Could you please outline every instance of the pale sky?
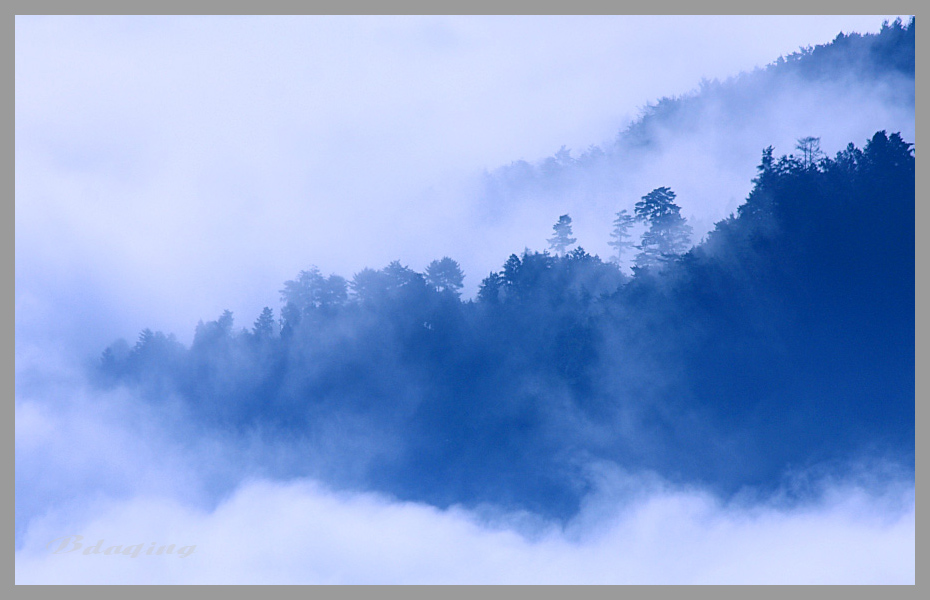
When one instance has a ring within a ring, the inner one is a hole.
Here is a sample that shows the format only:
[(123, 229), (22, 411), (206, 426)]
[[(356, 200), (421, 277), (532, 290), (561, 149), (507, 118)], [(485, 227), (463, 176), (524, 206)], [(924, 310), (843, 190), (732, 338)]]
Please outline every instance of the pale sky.
[[(589, 145), (609, 142), (652, 100), (693, 90), (701, 80), (734, 76), (806, 46), (830, 41), (840, 31), (877, 31), (888, 16), (595, 17), (17, 17), (15, 46), (16, 308), (18, 346), (33, 337), (69, 340), (90, 354), (119, 336), (132, 340), (143, 327), (165, 329), (188, 341), (197, 319), (214, 319), (225, 307), (235, 311), (238, 326), (249, 326), (264, 304), (277, 309), (280, 284), (311, 264), (348, 277), (366, 265), (378, 268), (397, 258), (421, 271), (431, 259), (450, 254), (466, 267), (468, 289), (535, 238), (519, 230), (496, 231), (493, 250), (479, 255), (481, 242), (469, 243), (469, 177), (519, 159), (537, 161), (567, 145), (577, 154)], [(707, 223), (724, 216), (730, 205), (711, 212)]]

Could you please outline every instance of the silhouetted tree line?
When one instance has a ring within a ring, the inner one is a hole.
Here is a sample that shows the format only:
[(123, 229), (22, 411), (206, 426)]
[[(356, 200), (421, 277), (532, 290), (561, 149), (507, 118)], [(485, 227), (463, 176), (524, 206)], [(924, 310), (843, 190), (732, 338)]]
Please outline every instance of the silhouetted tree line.
[[(657, 470), (674, 479), (700, 481), (727, 490), (774, 482), (785, 466), (846, 456), (867, 446), (914, 459), (914, 159), (912, 146), (896, 134), (877, 133), (860, 149), (851, 144), (832, 159), (822, 155), (815, 139), (799, 140), (798, 155), (775, 157), (772, 147), (764, 150), (752, 191), (737, 213), (720, 222), (704, 241), (689, 250), (688, 229), (668, 188), (656, 188), (615, 220), (614, 246), (620, 253), (640, 249), (633, 276), (577, 247), (567, 214), (558, 220), (549, 251), (514, 254), (482, 281), (475, 300), (461, 300), (462, 269), (449, 257), (433, 262), (421, 274), (396, 261), (379, 270), (363, 269), (349, 280), (310, 269), (283, 285), (280, 318), (266, 307), (249, 329), (236, 329), (231, 312), (198, 326), (189, 349), (171, 337), (145, 329), (133, 347), (118, 342), (105, 350), (100, 373), (104, 383), (134, 385), (156, 403), (169, 396), (183, 398), (192, 419), (210, 429), (272, 432), (274, 439), (314, 438), (337, 427), (345, 454), (360, 453), (364, 484), (402, 496), (441, 504), (492, 501), (559, 515), (572, 514), (584, 490), (579, 469), (597, 459)], [(648, 225), (635, 249), (627, 231), (635, 219)]]
[[(665, 97), (644, 107), (640, 117), (619, 133), (614, 143), (601, 148), (593, 144), (574, 155), (564, 145), (553, 155), (535, 164), (520, 160), (489, 173), (485, 179), (484, 196), (488, 198), (488, 210), (493, 211), (495, 205), (507, 205), (502, 200), (523, 194), (540, 195), (552, 190), (585, 190), (589, 193), (598, 193), (602, 180), (608, 185), (641, 159), (639, 151), (660, 145), (664, 131), (686, 132), (698, 126), (710, 106), (735, 119), (742, 113), (751, 113), (750, 107), (757, 105), (761, 97), (800, 81), (804, 84), (856, 81), (863, 87), (881, 87), (894, 78), (915, 79), (915, 17), (906, 21), (885, 22), (878, 33), (840, 33), (829, 43), (800, 49), (768, 65), (723, 81), (703, 81), (698, 91), (677, 97)], [(914, 92), (912, 84), (907, 99), (900, 99), (914, 104)]]

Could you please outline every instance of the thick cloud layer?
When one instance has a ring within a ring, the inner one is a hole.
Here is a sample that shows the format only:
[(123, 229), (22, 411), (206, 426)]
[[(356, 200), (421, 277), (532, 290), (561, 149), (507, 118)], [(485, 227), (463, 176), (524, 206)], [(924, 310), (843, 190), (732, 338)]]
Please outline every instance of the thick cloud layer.
[[(259, 481), (246, 484), (214, 511), (207, 514), (171, 500), (141, 497), (107, 508), (90, 521), (67, 524), (42, 521), (33, 528), (26, 548), (17, 552), (16, 583), (198, 583), (202, 584), (459, 583), (809, 583), (915, 583), (915, 509), (912, 489), (893, 489), (885, 497), (853, 487), (832, 487), (822, 502), (790, 510), (765, 506), (726, 508), (699, 491), (645, 490), (638, 499), (620, 508), (607, 501), (590, 509), (597, 516), (563, 530), (548, 525), (528, 537), (500, 522), (489, 524), (472, 512), (455, 509), (441, 511), (426, 505), (393, 502), (379, 496), (335, 494), (305, 480), (281, 484)], [(101, 548), (142, 546), (139, 556), (82, 554), (102, 539)], [(175, 555), (146, 555), (146, 550), (175, 543)], [(83, 532), (62, 548), (62, 532)]]
[[(80, 382), (74, 380), (49, 398), (29, 396), (17, 402), (16, 412), (17, 520), (16, 583), (275, 583), (913, 583), (915, 579), (915, 508), (913, 480), (880, 463), (864, 465), (840, 479), (812, 472), (796, 474), (781, 494), (738, 497), (726, 503), (699, 489), (672, 485), (651, 474), (633, 475), (611, 464), (598, 464), (597, 487), (576, 517), (567, 523), (549, 521), (527, 512), (502, 512), (493, 506), (439, 509), (378, 494), (338, 491), (309, 479), (280, 481), (256, 474), (240, 482), (231, 473), (231, 462), (247, 466), (249, 457), (220, 439), (180, 432), (164, 414), (145, 413), (144, 404), (125, 393), (106, 395), (82, 389)], [(783, 494), (793, 485), (815, 490), (801, 503)], [(215, 483), (226, 490), (211, 501), (204, 489)], [(174, 543), (173, 554), (155, 552)], [(46, 506), (38, 515), (30, 511), (35, 506)]]

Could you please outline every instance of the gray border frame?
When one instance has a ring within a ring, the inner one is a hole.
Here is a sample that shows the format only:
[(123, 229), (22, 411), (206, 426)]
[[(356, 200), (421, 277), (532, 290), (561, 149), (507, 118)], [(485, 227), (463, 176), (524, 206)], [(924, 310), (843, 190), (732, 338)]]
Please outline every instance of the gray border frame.
[[(733, 0), (716, 0), (696, 6), (680, 1), (663, 1), (633, 6), (602, 0), (575, 0), (570, 3), (485, 0), (442, 5), (422, 0), (404, 0), (387, 3), (370, 0), (318, 1), (311, 3), (281, 0), (263, 3), (166, 1), (129, 8), (126, 3), (109, 0), (75, 3), (61, 1), (29, 2), (14, 0), (9, 6), (13, 7), (12, 29), (8, 44), (15, 56), (15, 14), (256, 14), (656, 14), (667, 13), (690, 14), (874, 14), (877, 4), (860, 0), (820, 2), (793, 2), (752, 7)], [(5, 207), (6, 253), (3, 267), (7, 282), (15, 279), (15, 205), (13, 200), (15, 169), (15, 142), (8, 147), (11, 156), (5, 161), (10, 198)], [(919, 430), (926, 416), (916, 398), (922, 398), (928, 386), (927, 377), (921, 374), (920, 365), (925, 363), (927, 323), (926, 313), (916, 310), (916, 380), (915, 419)], [(928, 299), (925, 277), (921, 270), (930, 242), (925, 236), (916, 236), (917, 267), (915, 272), (916, 308)], [(14, 398), (14, 345), (8, 342), (4, 356), (4, 378), (11, 393), (10, 400)], [(9, 562), (11, 584), (15, 593), (42, 596), (61, 593), (41, 586), (15, 587), (15, 563)], [(625, 586), (621, 592), (647, 593), (651, 595), (670, 593), (693, 594), (695, 589), (671, 591), (671, 586)], [(15, 340), (15, 289), (4, 297), (4, 306), (14, 317), (3, 329), (4, 338)], [(916, 95), (918, 99), (925, 97), (926, 78), (922, 75), (922, 43), (917, 39)], [(904, 1), (880, 6), (883, 12), (916, 15), (917, 1)], [(747, 591), (741, 587), (701, 586), (700, 595), (741, 595)], [(437, 586), (396, 586), (399, 593), (427, 596), (440, 591)], [(830, 587), (829, 594), (873, 596), (875, 589), (850, 590), (851, 586)], [(543, 591), (542, 586), (527, 586), (520, 593), (561, 595), (569, 590), (557, 585)], [(363, 591), (353, 586), (340, 587), (326, 586), (325, 594), (340, 598)], [(917, 198), (925, 197), (928, 187), (927, 178), (921, 174), (919, 152), (917, 157)], [(918, 231), (928, 222), (928, 208), (917, 202), (916, 209)], [(466, 590), (441, 589), (441, 593), (488, 593), (491, 586), (474, 586)], [(3, 466), (7, 482), (11, 481), (15, 465), (12, 453)], [(928, 445), (917, 438), (914, 458), (923, 458)], [(14, 508), (13, 488), (2, 501), (7, 511)], [(600, 589), (585, 589), (584, 594), (618, 592), (602, 586), (592, 586)], [(915, 588), (882, 592), (914, 596)], [(110, 594), (101, 586), (87, 586), (92, 594)], [(13, 82), (14, 62), (9, 60), (6, 81)], [(7, 125), (8, 139), (14, 139), (15, 117)], [(764, 595), (780, 596), (789, 590), (767, 589)], [(289, 592), (307, 592), (296, 586), (281, 586)], [(8, 539), (13, 538), (13, 523), (7, 520)], [(15, 94), (7, 93), (5, 102), (15, 105)], [(228, 594), (233, 586), (223, 586), (216, 592)], [(8, 428), (14, 429), (15, 416), (10, 413)], [(249, 594), (253, 585), (233, 593)], [(801, 586), (791, 586), (790, 594), (800, 592)], [(14, 450), (15, 428), (8, 447)], [(518, 590), (502, 589), (494, 592), (509, 594)], [(802, 591), (820, 595), (824, 589)], [(114, 593), (130, 591), (119, 585)], [(11, 400), (7, 410), (14, 412), (14, 404)], [(756, 587), (751, 594), (764, 593)], [(315, 586), (313, 593), (325, 591)]]

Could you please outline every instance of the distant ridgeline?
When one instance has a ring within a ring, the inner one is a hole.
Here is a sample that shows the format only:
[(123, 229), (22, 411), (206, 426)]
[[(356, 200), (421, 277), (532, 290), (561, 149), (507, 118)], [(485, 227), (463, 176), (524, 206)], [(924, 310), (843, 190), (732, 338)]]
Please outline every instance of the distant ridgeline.
[(832, 160), (819, 155), (814, 138), (800, 141), (801, 155), (776, 158), (765, 149), (751, 193), (735, 215), (717, 224), (704, 242), (682, 254), (674, 229), (684, 227), (667, 187), (645, 195), (631, 218), (646, 222), (633, 275), (574, 246), (570, 218), (559, 219), (550, 243), (555, 253), (524, 252), (484, 279), (477, 300), (460, 300), (461, 271), (451, 258), (433, 262), (423, 275), (395, 262), (380, 270), (365, 269), (349, 280), (312, 269), (285, 283), (279, 320), (268, 307), (249, 330), (234, 330), (232, 313), (198, 326), (190, 349), (166, 335), (145, 330), (133, 348), (120, 341), (106, 350), (98, 373), (101, 386), (129, 385), (155, 404), (178, 397), (193, 426), (247, 440), (257, 432), (267, 443), (306, 448), (308, 459), (274, 467), (288, 475), (324, 473), (326, 459), (341, 466), (329, 480), (438, 504), (491, 502), (561, 516), (574, 514), (601, 461), (655, 471), (674, 481), (702, 483), (726, 495), (746, 486), (775, 486), (786, 470), (879, 457), (913, 469), (915, 388), (915, 166), (912, 144), (880, 131), (859, 150), (851, 144)]
[[(754, 130), (759, 125), (753, 120), (767, 113), (780, 91), (796, 89), (828, 89), (832, 85), (849, 85), (858, 90), (884, 90), (885, 102), (910, 107), (915, 106), (915, 21), (913, 17), (906, 24), (898, 20), (884, 25), (878, 34), (840, 34), (830, 43), (800, 50), (767, 66), (723, 81), (703, 81), (698, 91), (678, 97), (666, 97), (644, 108), (640, 117), (619, 134), (613, 144), (603, 147), (592, 145), (574, 157), (565, 146), (552, 156), (534, 164), (521, 160), (495, 170), (485, 176), (483, 195), (488, 214), (495, 215), (515, 197), (523, 195), (533, 198), (557, 196), (568, 191), (593, 197), (614, 192), (643, 161), (648, 161), (649, 151), (659, 151), (671, 133), (678, 138), (696, 133), (702, 126), (714, 131)], [(754, 144), (747, 150), (752, 151), (758, 147)]]

